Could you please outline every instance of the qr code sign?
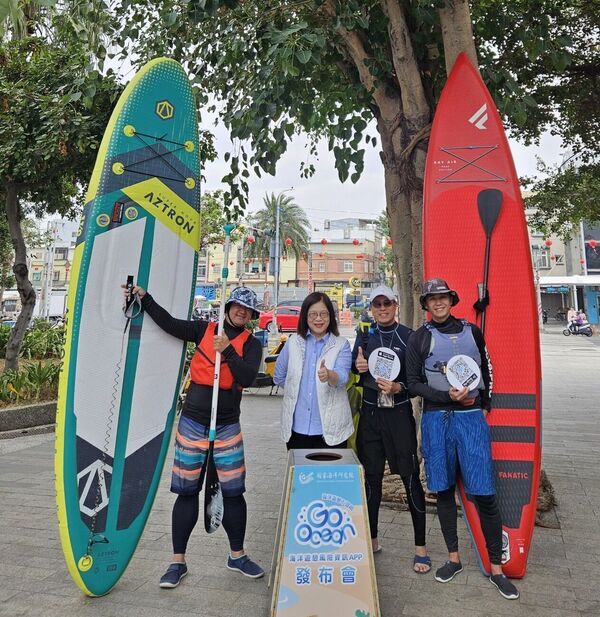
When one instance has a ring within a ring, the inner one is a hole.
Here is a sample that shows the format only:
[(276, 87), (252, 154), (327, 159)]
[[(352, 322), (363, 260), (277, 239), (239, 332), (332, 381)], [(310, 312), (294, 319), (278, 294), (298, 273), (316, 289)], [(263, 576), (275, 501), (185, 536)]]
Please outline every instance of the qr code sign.
[(460, 382), (465, 387), (469, 386), (477, 377), (472, 370), (464, 360), (460, 359), (455, 362), (452, 365), (449, 369), (456, 377)]
[(392, 380), (391, 372), (394, 366), (394, 362), (395, 356), (389, 353), (379, 351), (377, 354), (377, 359), (374, 372), (376, 376), (385, 379)]

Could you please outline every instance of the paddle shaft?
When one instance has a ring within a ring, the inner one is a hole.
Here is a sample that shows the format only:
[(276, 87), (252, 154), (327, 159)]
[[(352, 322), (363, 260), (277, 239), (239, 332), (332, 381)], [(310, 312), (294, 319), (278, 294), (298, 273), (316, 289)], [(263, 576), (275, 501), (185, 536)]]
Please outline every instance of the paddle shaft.
[(485, 301), (484, 307), (482, 311), (480, 328), (484, 334), (485, 328), (486, 314), (491, 246), (492, 233), (499, 216), (502, 205), (503, 195), (501, 191), (497, 189), (485, 189), (480, 191), (477, 197), (477, 201), (479, 216), (486, 235), (486, 242), (484, 262), (484, 269), (483, 286), (480, 299)]
[[(482, 294), (484, 298), (487, 294), (488, 284), (489, 270), (489, 266), (491, 247), (491, 234), (487, 233), (486, 236), (486, 243), (484, 263), (484, 273)], [(483, 334), (485, 333), (485, 325), (486, 311), (484, 310), (481, 316), (481, 321), (480, 328)]]
[[(230, 235), (234, 225), (227, 224), (225, 228), (224, 255), (224, 262), (222, 270), (221, 297), (218, 319), (217, 334), (222, 334), (223, 330), (225, 315), (225, 299), (227, 285), (228, 271), (228, 265), (230, 249)], [(211, 415), (209, 431), (209, 442), (214, 442), (216, 430), (216, 423), (218, 402), (220, 373), (221, 365), (221, 353), (216, 350), (215, 361), (215, 368), (211, 406)]]

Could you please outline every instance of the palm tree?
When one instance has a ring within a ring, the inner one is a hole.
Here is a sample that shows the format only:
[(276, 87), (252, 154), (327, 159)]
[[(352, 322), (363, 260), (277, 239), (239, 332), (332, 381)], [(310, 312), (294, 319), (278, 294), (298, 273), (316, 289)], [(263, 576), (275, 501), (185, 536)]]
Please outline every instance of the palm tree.
[[(280, 211), (279, 223), (280, 255), (286, 257), (294, 254), (297, 260), (302, 253), (308, 250), (310, 235), (310, 223), (304, 210), (294, 202), (293, 197), (281, 193), (277, 196), (273, 193), (263, 198), (264, 207), (253, 214), (249, 218), (249, 225), (273, 235), (257, 235), (253, 244), (248, 244), (247, 255), (251, 257), (269, 257), (269, 248), (271, 237), (275, 235), (277, 207)], [(286, 244), (287, 237), (293, 241), (290, 245)]]

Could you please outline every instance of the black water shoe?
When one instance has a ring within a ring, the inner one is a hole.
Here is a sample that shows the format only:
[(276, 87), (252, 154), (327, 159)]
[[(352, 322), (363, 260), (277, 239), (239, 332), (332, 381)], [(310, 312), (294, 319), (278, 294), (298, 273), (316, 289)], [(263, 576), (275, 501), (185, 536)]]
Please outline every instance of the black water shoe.
[(435, 578), (438, 582), (446, 583), (451, 581), (458, 573), (462, 572), (463, 568), (461, 562), (456, 563), (448, 560), (445, 564), (436, 571)]
[(510, 600), (519, 599), (519, 592), (512, 582), (503, 574), (499, 574), (497, 575), (493, 575), (489, 577), (490, 582), (495, 586), (500, 594), (505, 598)]

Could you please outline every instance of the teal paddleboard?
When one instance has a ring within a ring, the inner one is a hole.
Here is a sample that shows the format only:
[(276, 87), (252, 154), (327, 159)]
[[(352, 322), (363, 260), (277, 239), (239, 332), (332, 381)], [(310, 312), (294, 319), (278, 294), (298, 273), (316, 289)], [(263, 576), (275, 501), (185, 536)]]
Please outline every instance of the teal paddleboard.
[(184, 343), (164, 333), (143, 312), (128, 321), (123, 311), (122, 285), (132, 276), (136, 284), (149, 289), (170, 313), (184, 319), (190, 316), (194, 290), (199, 236), (200, 172), (197, 116), (193, 94), (186, 74), (177, 62), (162, 57), (146, 64), (130, 82), (117, 103), (104, 136), (91, 179), (78, 233), (68, 298), (67, 329), (57, 411), (55, 470), (60, 537), (69, 572), (80, 589), (90, 597), (108, 593), (124, 572), (136, 548), (151, 509), (170, 442), (185, 349)]

